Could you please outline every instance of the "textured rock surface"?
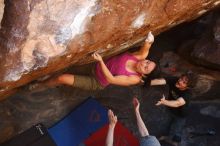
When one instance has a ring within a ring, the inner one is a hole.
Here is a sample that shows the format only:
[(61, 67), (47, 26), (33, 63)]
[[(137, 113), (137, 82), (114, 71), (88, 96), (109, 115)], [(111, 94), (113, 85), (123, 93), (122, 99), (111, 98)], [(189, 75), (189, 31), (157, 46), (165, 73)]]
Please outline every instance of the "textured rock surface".
[(37, 78), (64, 68), (72, 64), (84, 64), (92, 61), (90, 55), (93, 51), (99, 51), (104, 57), (124, 50), (136, 43), (141, 41), (150, 29), (156, 34), (161, 32), (185, 21), (191, 20), (201, 15), (212, 8), (216, 7), (220, 4), (219, 0), (178, 0), (160, 1), (150, 0), (146, 1), (140, 0), (132, 0), (128, 1), (122, 0), (113, 0), (109, 1), (101, 0), (84, 0), (80, 1), (76, 0), (24, 0), (5, 0), (5, 9), (2, 21), (2, 27), (0, 31), (0, 45), (1, 50), (0, 59), (0, 95), (1, 99), (15, 88), (25, 84)]

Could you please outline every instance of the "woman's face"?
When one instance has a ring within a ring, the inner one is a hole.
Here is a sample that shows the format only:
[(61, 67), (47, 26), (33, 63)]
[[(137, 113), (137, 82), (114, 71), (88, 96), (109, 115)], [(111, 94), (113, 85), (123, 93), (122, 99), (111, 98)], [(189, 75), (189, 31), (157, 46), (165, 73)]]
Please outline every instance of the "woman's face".
[(149, 74), (153, 71), (156, 66), (155, 62), (148, 60), (140, 60), (142, 61), (138, 61), (137, 64), (137, 71), (142, 74)]

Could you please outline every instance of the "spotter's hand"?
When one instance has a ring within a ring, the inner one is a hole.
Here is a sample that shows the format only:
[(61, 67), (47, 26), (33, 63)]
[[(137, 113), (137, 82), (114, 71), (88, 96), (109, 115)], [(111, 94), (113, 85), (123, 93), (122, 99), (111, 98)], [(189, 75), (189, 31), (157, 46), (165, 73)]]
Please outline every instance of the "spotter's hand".
[(135, 96), (133, 99), (133, 104), (135, 111), (139, 111), (140, 104), (137, 98)]
[(162, 105), (166, 100), (164, 94), (163, 96), (156, 104), (156, 106)]
[(109, 125), (109, 126), (114, 127), (115, 127), (115, 126), (117, 122), (117, 116), (113, 114), (115, 113), (111, 112), (113, 111), (109, 109), (108, 111)]

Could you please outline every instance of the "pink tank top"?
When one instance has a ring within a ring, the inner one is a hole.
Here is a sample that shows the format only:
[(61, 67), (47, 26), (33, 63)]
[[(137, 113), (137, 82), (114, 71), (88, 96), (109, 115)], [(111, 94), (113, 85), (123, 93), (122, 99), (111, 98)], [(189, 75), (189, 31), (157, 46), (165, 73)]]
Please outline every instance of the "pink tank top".
[[(118, 56), (114, 57), (113, 57), (106, 61), (105, 63), (107, 67), (112, 74), (113, 76), (120, 75), (124, 75), (128, 76), (132, 75), (136, 75), (140, 76), (140, 74), (139, 73), (135, 73), (129, 72), (126, 70), (126, 63), (128, 60), (132, 60), (137, 62), (139, 60), (136, 57), (131, 54), (127, 53), (124, 53)], [(105, 87), (110, 84), (109, 83), (106, 79), (102, 71), (100, 63), (97, 63), (95, 71), (96, 74), (96, 78), (103, 87)]]

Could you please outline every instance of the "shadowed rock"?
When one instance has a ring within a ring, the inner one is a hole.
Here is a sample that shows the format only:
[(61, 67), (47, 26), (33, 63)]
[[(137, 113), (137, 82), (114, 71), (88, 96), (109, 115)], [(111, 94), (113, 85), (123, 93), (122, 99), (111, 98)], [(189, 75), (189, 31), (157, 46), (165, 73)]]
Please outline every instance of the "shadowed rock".
[(215, 13), (209, 17), (211, 17), (211, 18), (208, 23), (209, 27), (208, 29), (204, 31), (203, 36), (196, 42), (194, 46), (194, 50), (192, 51), (191, 55), (194, 61), (198, 64), (205, 66), (209, 68), (216, 69), (220, 70), (220, 57), (219, 59), (220, 53), (220, 11), (216, 11), (219, 13)]
[(5, 0), (5, 4), (4, 15), (2, 21), (0, 33), (0, 46), (1, 50), (0, 59), (0, 97), (1, 99), (18, 87), (38, 78), (62, 69), (74, 64), (78, 65), (82, 64), (86, 64), (92, 61), (90, 54), (96, 51), (100, 52), (104, 56), (109, 56), (115, 54), (124, 50), (136, 43), (142, 41), (149, 30), (152, 30), (155, 35), (163, 31), (183, 22), (191, 20), (201, 15), (211, 9), (220, 5), (219, 0), (193, 0), (189, 1), (183, 0), (156, 1), (152, 0), (147, 1), (139, 0), (124, 1), (120, 0), (115, 1), (93, 0), (67, 0), (63, 1), (59, 0), (15, 0)]
[(192, 26), (188, 32), (187, 37), (185, 40), (178, 49), (179, 54), (191, 62), (192, 62), (210, 69), (216, 70), (220, 70), (220, 57), (219, 59), (220, 53), (220, 11), (219, 9), (215, 11), (213, 11), (204, 17), (203, 17), (197, 21), (194, 22)]

